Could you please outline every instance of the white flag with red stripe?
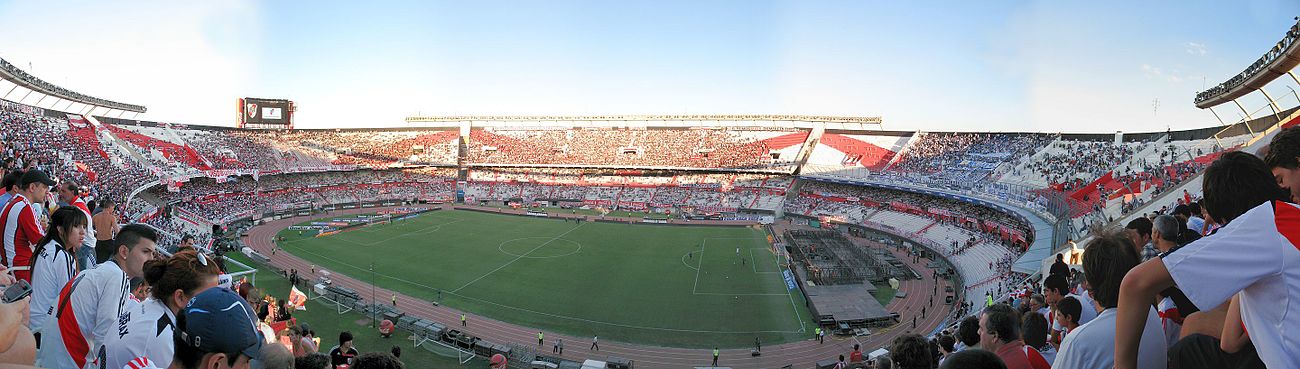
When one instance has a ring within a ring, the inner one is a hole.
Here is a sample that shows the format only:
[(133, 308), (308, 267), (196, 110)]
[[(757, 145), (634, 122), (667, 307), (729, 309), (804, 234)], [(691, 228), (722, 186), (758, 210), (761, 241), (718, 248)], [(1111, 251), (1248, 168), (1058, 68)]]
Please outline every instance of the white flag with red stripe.
[(296, 310), (301, 311), (305, 310), (305, 302), (307, 301), (307, 297), (304, 293), (299, 290), (294, 285), (291, 289), (288, 299), (288, 305), (293, 307)]

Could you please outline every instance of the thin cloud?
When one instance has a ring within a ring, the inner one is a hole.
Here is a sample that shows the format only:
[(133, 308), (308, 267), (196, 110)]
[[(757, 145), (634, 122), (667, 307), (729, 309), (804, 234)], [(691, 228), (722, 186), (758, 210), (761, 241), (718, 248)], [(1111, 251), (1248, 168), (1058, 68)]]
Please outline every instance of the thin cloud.
[(1144, 76), (1148, 79), (1154, 79), (1159, 78), (1163, 76), (1163, 72), (1160, 68), (1152, 66), (1148, 64), (1143, 64), (1141, 67)]
[(1206, 55), (1207, 51), (1206, 45), (1202, 43), (1192, 42), (1188, 42), (1184, 44), (1186, 53), (1193, 55)]
[(1178, 69), (1166, 70), (1162, 68), (1153, 66), (1149, 64), (1143, 64), (1141, 68), (1143, 75), (1146, 79), (1157, 80), (1162, 80), (1173, 83), (1178, 83), (1187, 79)]

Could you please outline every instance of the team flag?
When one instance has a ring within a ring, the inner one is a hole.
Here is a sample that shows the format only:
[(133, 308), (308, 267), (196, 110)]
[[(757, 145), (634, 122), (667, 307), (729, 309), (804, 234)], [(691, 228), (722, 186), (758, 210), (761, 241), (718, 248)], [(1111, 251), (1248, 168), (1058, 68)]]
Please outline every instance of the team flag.
[(291, 306), (296, 310), (301, 311), (305, 310), (305, 302), (307, 301), (307, 297), (304, 293), (299, 290), (294, 285), (291, 289), (288, 299), (288, 303), (287, 305)]

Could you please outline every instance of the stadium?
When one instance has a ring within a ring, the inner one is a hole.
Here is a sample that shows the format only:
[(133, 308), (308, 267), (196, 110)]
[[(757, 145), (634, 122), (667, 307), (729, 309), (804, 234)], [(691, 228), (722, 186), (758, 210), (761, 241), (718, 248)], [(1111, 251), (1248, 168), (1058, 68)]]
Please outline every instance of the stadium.
[[(316, 128), (297, 113), (326, 107), (299, 104), (293, 96), (233, 96), (235, 121), (221, 126), (149, 119), (149, 107), (70, 90), (0, 57), (0, 114), (3, 169), (6, 306), (10, 289), (26, 277), (33, 299), (45, 291), (49, 328), (12, 321), (17, 342), (0, 352), (0, 363), (62, 368), (49, 345), (67, 349), (77, 366), (97, 367), (115, 352), (99, 339), (99, 320), (125, 331), (132, 314), (64, 319), (63, 306), (76, 303), (72, 289), (106, 264), (119, 265), (124, 294), (130, 279), (145, 281), (144, 293), (123, 298), (119, 311), (158, 302), (150, 260), (142, 277), (126, 270), (132, 247), (108, 230), (140, 223), (157, 233), (154, 260), (217, 260), (219, 289), (237, 291), (256, 317), (224, 324), (261, 330), (260, 355), (205, 350), (270, 365), (277, 349), (300, 357), (285, 367), (308, 367), (303, 357), (328, 354), (342, 331), (363, 355), (342, 358), (352, 368), (366, 368), (360, 357), (391, 356), (400, 367), (621, 368), (943, 368), (991, 352), (1009, 367), (1087, 368), (1107, 359), (1116, 367), (1295, 366), (1300, 353), (1286, 330), (1296, 324), (1294, 253), (1256, 257), (1260, 265), (1283, 260), (1277, 270), (1228, 291), (1200, 292), (1194, 283), (1258, 266), (1210, 252), (1244, 244), (1242, 233), (1278, 235), (1252, 243), (1299, 245), (1294, 175), (1300, 100), (1295, 92), (1300, 23), (1294, 23), (1272, 47), (1253, 39), (1266, 52), (1243, 71), (1200, 91), (1192, 101), (1165, 102), (1203, 109), (1218, 123), (1196, 128), (1134, 127), (1132, 132), (1060, 132), (899, 129), (881, 116), (766, 114), (487, 115), (411, 114), (396, 126)], [(60, 243), (65, 236), (61, 208), (82, 208), (87, 249), (62, 252), (71, 272), (63, 283), (41, 285), (38, 239)], [(1062, 300), (1072, 301), (1103, 328), (1057, 310)], [(1247, 173), (1263, 162), (1268, 189), (1253, 191)], [(1163, 287), (1142, 282), (1156, 264), (1176, 295)], [(1187, 270), (1198, 261), (1229, 269), (1202, 275)], [(182, 365), (179, 349), (176, 358), (144, 355), (138, 359)], [(1260, 313), (1268, 295), (1289, 307)], [(184, 325), (175, 325), (177, 344), (207, 345), (185, 339)], [(1247, 228), (1262, 210), (1271, 228)], [(193, 304), (203, 300), (186, 288), (175, 291)], [(191, 312), (179, 304), (160, 323)], [(88, 248), (90, 265), (72, 268), (77, 261)], [(1166, 343), (1151, 355), (1152, 333)], [(1107, 338), (1096, 345), (1070, 336)]]

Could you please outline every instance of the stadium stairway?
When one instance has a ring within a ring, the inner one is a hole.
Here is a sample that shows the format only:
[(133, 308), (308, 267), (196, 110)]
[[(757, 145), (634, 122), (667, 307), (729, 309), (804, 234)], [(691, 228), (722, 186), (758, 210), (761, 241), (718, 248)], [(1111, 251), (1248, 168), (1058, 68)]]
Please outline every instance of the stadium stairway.
[(93, 147), (96, 153), (105, 159), (110, 159), (109, 154), (105, 151), (100, 143), (94, 126), (87, 123), (78, 123), (73, 119), (69, 119), (69, 124), (68, 135), (81, 145), (85, 147)]
[(885, 209), (882, 208), (877, 208), (869, 214), (865, 215), (863, 218), (864, 220), (869, 219), (871, 219)]
[(882, 171), (887, 171), (906, 155), (910, 148), (926, 134), (920, 131), (916, 131), (902, 146), (893, 156), (881, 170)]
[(192, 148), (188, 141), (186, 140), (174, 130), (165, 126), (161, 128), (165, 134), (170, 137), (169, 141), (177, 143), (182, 146), (183, 146), (187, 153), (192, 155), (202, 162), (205, 165), (210, 168), (214, 166), (212, 162)]
[(181, 162), (191, 167), (202, 170), (209, 170), (213, 168), (205, 164), (205, 161), (197, 152), (187, 145), (183, 146), (175, 143), (108, 124), (103, 125), (111, 132), (121, 138), (145, 150), (152, 149), (156, 149), (169, 159)]
[[(138, 163), (148, 166), (149, 161), (137, 150), (125, 149), (131, 147), (126, 141), (117, 136), (111, 129), (102, 129), (103, 132), (106, 132), (116, 145), (119, 146), (120, 150), (125, 152)], [(102, 123), (92, 115), (85, 115), (84, 117), (96, 127), (104, 128), (109, 126), (106, 124)]]
[(918, 235), (924, 234), (926, 231), (938, 224), (940, 223), (936, 220), (937, 221), (933, 221), (929, 224), (922, 228), (918, 231), (915, 233)]
[(1017, 184), (1035, 188), (1044, 188), (1050, 185), (1043, 177), (1029, 168), (1029, 165), (1036, 162), (1046, 155), (1055, 151), (1061, 151), (1058, 149), (1052, 149), (1062, 141), (1059, 135), (1058, 137), (1030, 155), (1020, 159), (1013, 165), (1011, 170), (1003, 174), (997, 181), (1002, 183)]

